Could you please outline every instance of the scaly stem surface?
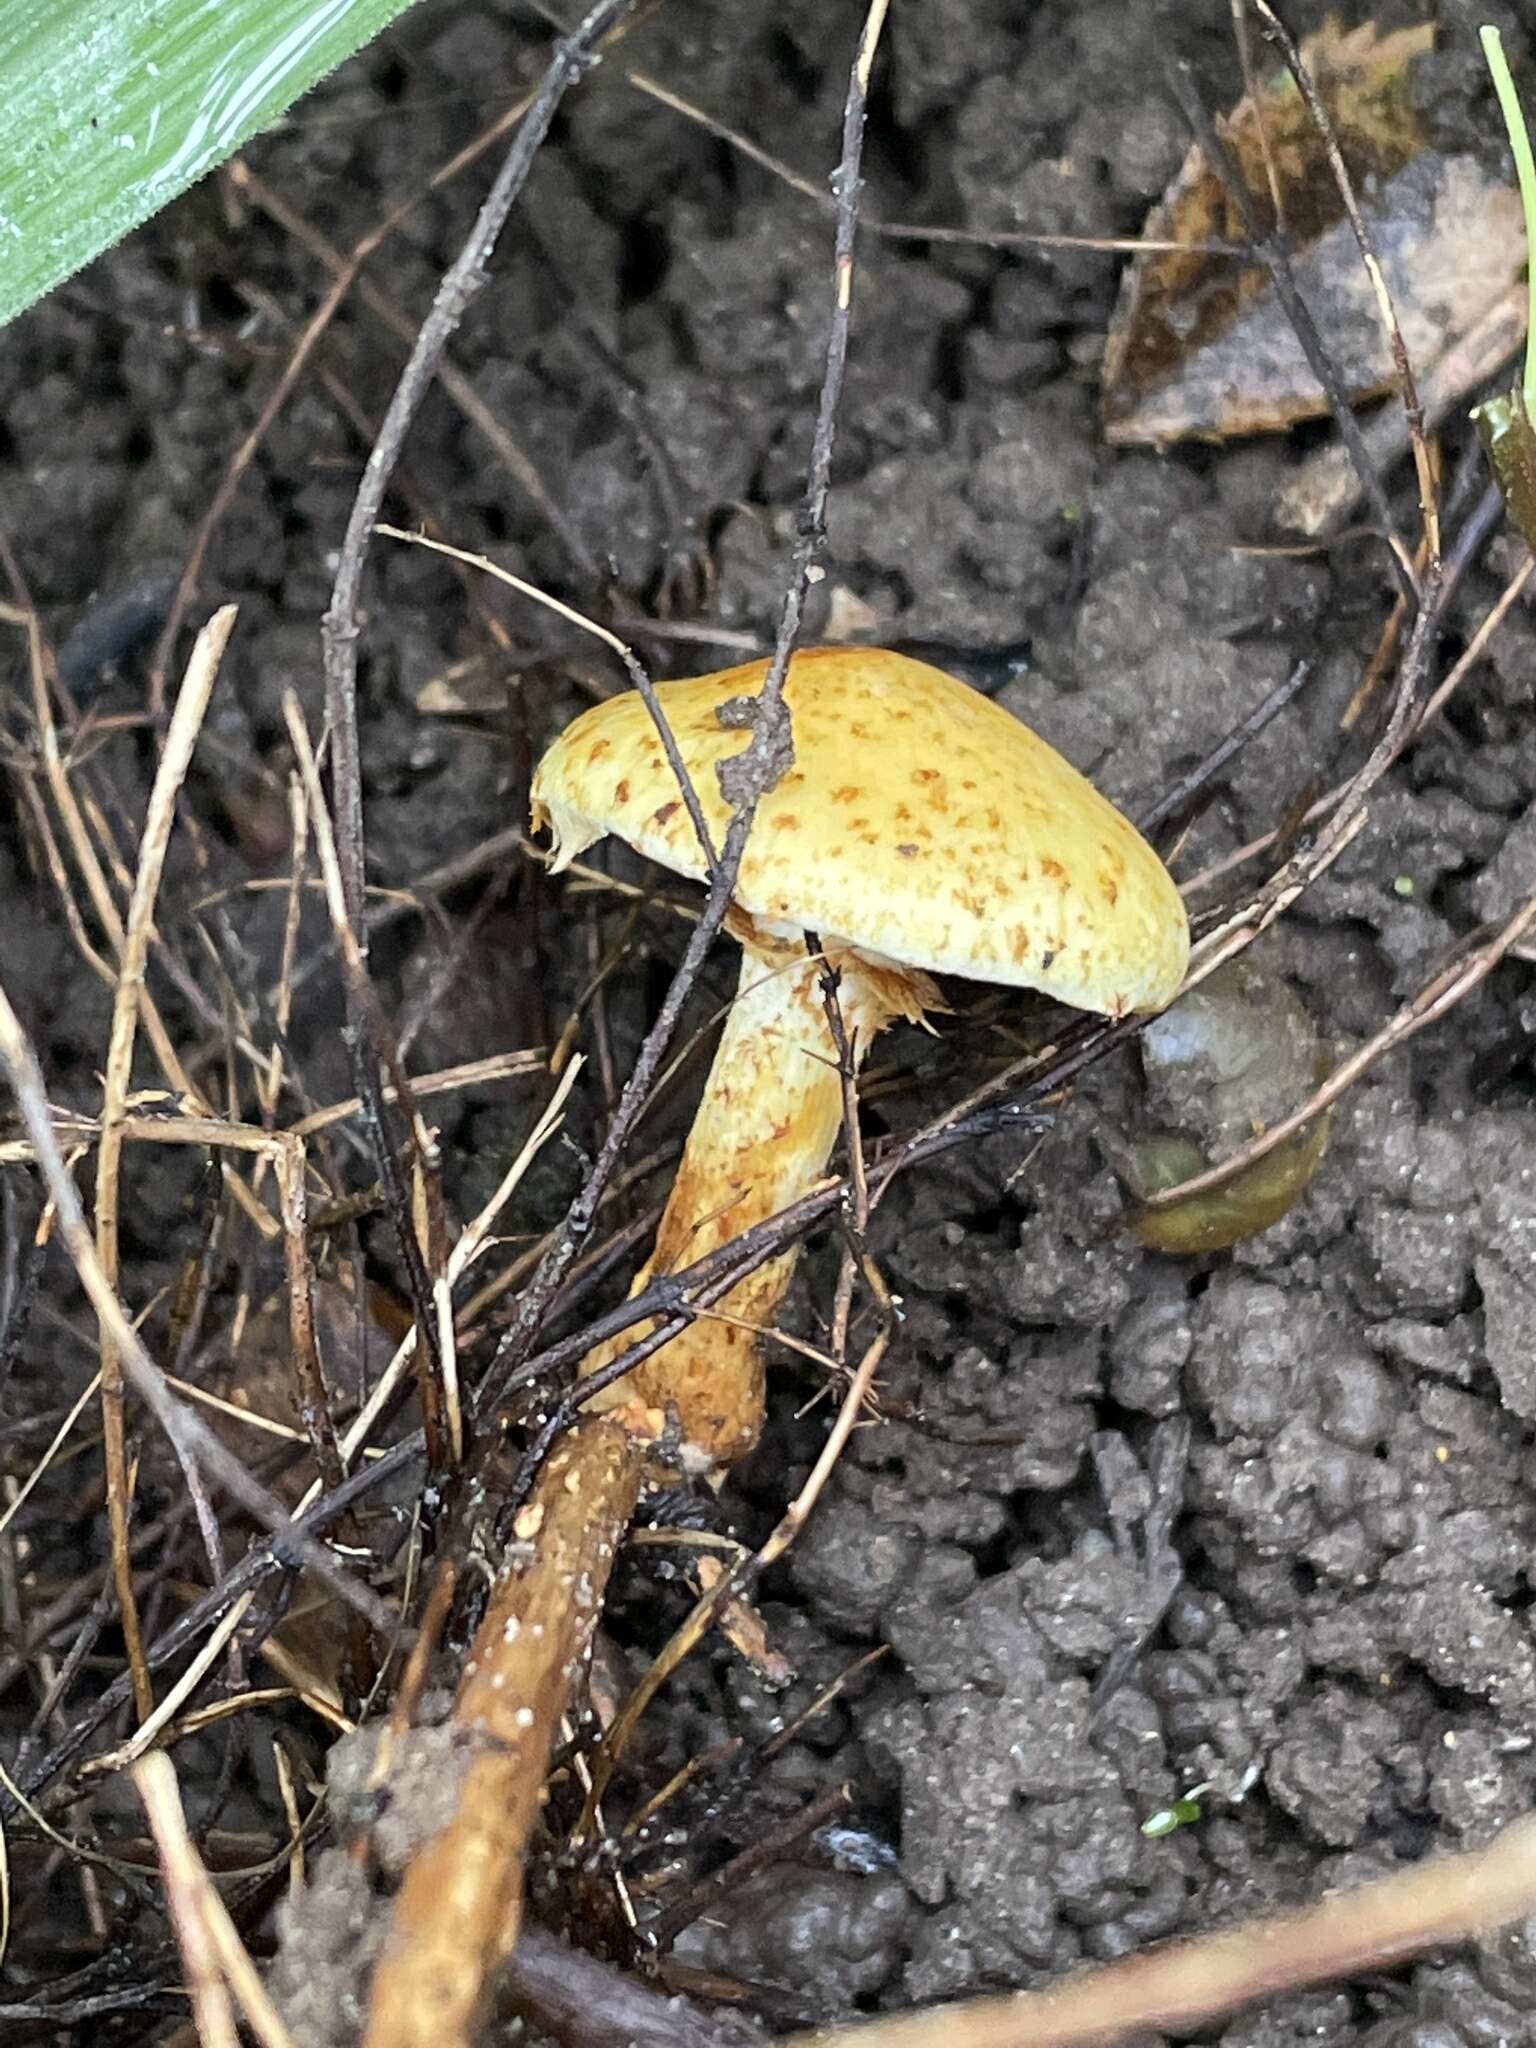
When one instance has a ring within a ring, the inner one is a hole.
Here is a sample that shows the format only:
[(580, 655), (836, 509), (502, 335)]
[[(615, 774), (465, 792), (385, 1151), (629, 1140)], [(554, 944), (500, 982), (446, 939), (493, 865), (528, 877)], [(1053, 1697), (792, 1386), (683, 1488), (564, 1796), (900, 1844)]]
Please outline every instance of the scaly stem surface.
[[(410, 1863), (395, 1904), (388, 1944), (375, 1974), (365, 2048), (468, 2048), (520, 1921), (524, 1859), (553, 1746), (603, 1605), (609, 1573), (645, 1475), (661, 1447), (645, 1433), (631, 1433), (638, 1401), (677, 1419), (683, 1444), (665, 1452), (708, 1470), (750, 1449), (762, 1424), (764, 1378), (758, 1330), (772, 1319), (793, 1268), (791, 1252), (742, 1280), (721, 1303), (733, 1321), (701, 1317), (602, 1395), (554, 1451), (518, 1524), (525, 1544), (500, 1577), (468, 1662), (454, 1713), (469, 1758), (452, 1817)], [(792, 1202), (824, 1173), (843, 1115), (842, 1073), (820, 983), (825, 964), (797, 940), (775, 940), (748, 929), (740, 981), (651, 1259), (634, 1284), (691, 1262)], [(852, 955), (837, 959), (844, 1034), (854, 1063), (889, 1017), (936, 1000), (924, 980)], [(635, 1341), (631, 1330), (583, 1361), (589, 1373)]]
[[(740, 980), (651, 1256), (634, 1279), (636, 1293), (654, 1277), (693, 1263), (797, 1199), (824, 1174), (843, 1116), (837, 1052), (819, 984), (824, 965), (796, 942), (775, 941), (755, 932), (746, 938)], [(793, 1249), (747, 1276), (717, 1304), (593, 1402), (598, 1408), (634, 1401), (675, 1413), (681, 1434), (680, 1462), (696, 1471), (731, 1464), (753, 1446), (765, 1412), (761, 1331), (769, 1326), (793, 1272)], [(914, 1007), (904, 984), (850, 956), (841, 960), (840, 1004), (854, 1061), (897, 1008)], [(634, 1343), (640, 1331), (631, 1329), (588, 1355), (582, 1370), (591, 1374)]]

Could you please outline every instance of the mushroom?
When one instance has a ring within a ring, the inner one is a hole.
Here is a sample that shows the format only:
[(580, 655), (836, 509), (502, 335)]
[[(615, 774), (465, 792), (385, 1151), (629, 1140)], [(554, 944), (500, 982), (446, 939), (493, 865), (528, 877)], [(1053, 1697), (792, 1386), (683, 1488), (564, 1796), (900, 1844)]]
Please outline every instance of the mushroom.
[[(1189, 938), (1179, 895), (1155, 855), (1124, 818), (1040, 739), (992, 702), (938, 669), (879, 649), (824, 649), (797, 654), (786, 679), (796, 759), (759, 805), (736, 880), (729, 926), (744, 948), (740, 982), (650, 1260), (634, 1284), (685, 1265), (791, 1202), (823, 1174), (841, 1121), (843, 1079), (819, 984), (824, 960), (839, 970), (838, 1002), (854, 1059), (895, 1014), (919, 1016), (939, 1002), (930, 975), (952, 974), (1041, 989), (1075, 1006), (1114, 1015), (1167, 1002), (1182, 980)], [(737, 1283), (723, 1299), (724, 1320), (701, 1316), (588, 1405), (518, 1516), (521, 1539), (495, 1576), (453, 1715), (475, 1755), (499, 1713), (493, 1758), (465, 1778), (440, 1829), (418, 1852), (399, 1889), (371, 1994), (366, 2048), (465, 2043), (521, 1923), (523, 1857), (551, 1751), (581, 1665), (618, 1542), (646, 1474), (659, 1459), (655, 1409), (675, 1418), (677, 1463), (708, 1472), (744, 1454), (762, 1426), (763, 1372), (759, 1342), (793, 1270), (791, 1252)], [(632, 693), (588, 710), (552, 745), (533, 778), (534, 820), (552, 828), (556, 868), (611, 831), (675, 872), (702, 878), (706, 862), (644, 701)], [(714, 772), (749, 743), (747, 714), (769, 667), (763, 661), (657, 691), (714, 841), (723, 839), (730, 807)], [(589, 1374), (632, 1342), (632, 1331), (587, 1355)]]
[[(856, 1064), (888, 1021), (941, 1007), (931, 975), (958, 976), (1042, 991), (1071, 1006), (1112, 1016), (1163, 1006), (1180, 986), (1190, 945), (1182, 900), (1158, 857), (1124, 817), (1044, 741), (998, 705), (941, 670), (883, 649), (828, 646), (795, 655), (785, 684), (795, 749), (793, 764), (760, 803), (738, 872), (727, 926), (744, 948), (739, 985), (650, 1258), (633, 1285), (689, 1264), (795, 1200), (824, 1174), (843, 1114), (838, 1055), (819, 984), (825, 962), (837, 970), (845, 1033)], [(702, 880), (707, 861), (644, 699), (632, 691), (588, 709), (550, 746), (532, 781), (533, 820), (551, 830), (555, 871), (609, 832), (675, 873)], [(707, 1470), (736, 1460), (755, 1442), (763, 1416), (762, 1336), (793, 1271), (793, 1251), (768, 1262), (670, 1341), (592, 1405), (640, 1402), (675, 1414), (684, 1469)], [(716, 771), (749, 743), (748, 714), (769, 670), (763, 661), (661, 685), (657, 695), (717, 845), (731, 814)], [(631, 1331), (583, 1361), (590, 1374), (635, 1340)]]

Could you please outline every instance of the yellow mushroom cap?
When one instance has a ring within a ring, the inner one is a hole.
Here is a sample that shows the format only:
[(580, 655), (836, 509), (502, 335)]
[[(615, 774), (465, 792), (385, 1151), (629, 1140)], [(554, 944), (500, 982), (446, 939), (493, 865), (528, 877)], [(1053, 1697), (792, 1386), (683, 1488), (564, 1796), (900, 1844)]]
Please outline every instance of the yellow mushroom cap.
[[(786, 687), (795, 751), (794, 764), (760, 803), (739, 870), (734, 900), (771, 930), (805, 930), (925, 971), (1039, 989), (1075, 1007), (1112, 1015), (1166, 1004), (1184, 977), (1190, 937), (1181, 898), (1160, 860), (1131, 824), (1047, 743), (1001, 707), (939, 669), (884, 649), (813, 648), (794, 655)], [(585, 711), (548, 749), (532, 781), (533, 820), (552, 829), (557, 870), (610, 831), (674, 872), (703, 880), (706, 860), (641, 695), (630, 691)], [(751, 741), (740, 723), (721, 724), (721, 707), (761, 691), (770, 664), (762, 659), (730, 670), (660, 684), (657, 693), (719, 851), (731, 813), (714, 771)]]

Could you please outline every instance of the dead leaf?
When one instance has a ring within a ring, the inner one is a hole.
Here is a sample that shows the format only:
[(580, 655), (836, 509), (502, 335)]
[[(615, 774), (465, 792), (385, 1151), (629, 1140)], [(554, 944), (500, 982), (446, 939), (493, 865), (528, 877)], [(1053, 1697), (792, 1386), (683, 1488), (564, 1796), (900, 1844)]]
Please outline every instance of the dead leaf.
[[(1381, 36), (1370, 22), (1345, 33), (1332, 23), (1303, 45), (1303, 57), (1330, 115), (1416, 371), (1426, 371), (1447, 347), (1488, 313), (1524, 264), (1524, 236), (1517, 193), (1488, 177), (1474, 157), (1438, 150), (1408, 90), (1409, 72), (1429, 58), (1433, 30), (1427, 25)], [(1108, 339), (1104, 367), (1104, 432), (1115, 443), (1155, 443), (1275, 431), (1328, 410), (1264, 267), (1210, 254), (1153, 253), (1130, 265)], [(1390, 347), (1320, 138), (1294, 81), (1282, 70), (1217, 124), (1263, 221), (1273, 219), (1262, 139), (1275, 163), (1294, 275), (1348, 396), (1356, 402), (1392, 388)], [(1185, 242), (1245, 239), (1242, 217), (1197, 146), (1147, 223), (1146, 236)]]
[[(1509, 286), (1493, 305), (1416, 380), (1427, 426), (1436, 429), (1457, 405), (1489, 383), (1503, 367), (1514, 362), (1526, 336), (1527, 294), (1523, 280)], [(1314, 538), (1338, 526), (1357, 506), (1364, 491), (1351, 452), (1336, 438), (1301, 462), (1278, 497), (1275, 520), (1281, 528)], [(1364, 428), (1365, 448), (1373, 470), (1383, 471), (1410, 451), (1408, 417), (1399, 405), (1380, 407)]]

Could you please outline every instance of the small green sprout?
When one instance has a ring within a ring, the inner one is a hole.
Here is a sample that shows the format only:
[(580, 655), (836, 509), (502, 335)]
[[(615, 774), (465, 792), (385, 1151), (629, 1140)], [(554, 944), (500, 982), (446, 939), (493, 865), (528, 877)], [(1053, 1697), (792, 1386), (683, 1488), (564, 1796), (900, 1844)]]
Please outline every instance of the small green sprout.
[(1414, 897), (1416, 887), (1415, 878), (1407, 874), (1400, 874), (1394, 878), (1392, 886), (1396, 895), (1405, 899)]
[[(1480, 30), (1480, 40), (1503, 114), (1516, 167), (1529, 248), (1536, 236), (1536, 165), (1525, 120), (1498, 29), (1486, 24)], [(1536, 272), (1528, 261), (1528, 324), (1521, 396), (1527, 417), (1536, 420)]]
[(1200, 1820), (1203, 1816), (1203, 1809), (1200, 1802), (1203, 1795), (1210, 1791), (1210, 1784), (1206, 1782), (1193, 1787), (1166, 1806), (1155, 1811), (1141, 1825), (1140, 1832), (1149, 1839), (1161, 1839), (1175, 1832), (1181, 1827)]

